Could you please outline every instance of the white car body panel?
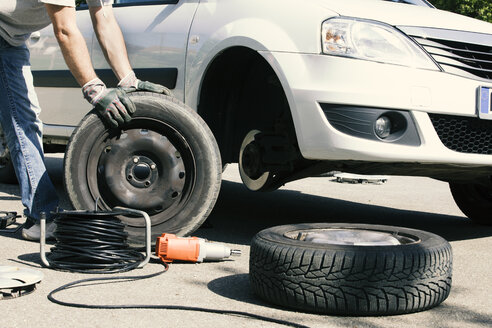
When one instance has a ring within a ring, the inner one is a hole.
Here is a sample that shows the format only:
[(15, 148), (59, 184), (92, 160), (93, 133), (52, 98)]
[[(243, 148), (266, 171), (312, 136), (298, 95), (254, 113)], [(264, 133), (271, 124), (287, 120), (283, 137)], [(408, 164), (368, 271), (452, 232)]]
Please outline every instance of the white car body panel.
[[(246, 47), (259, 53), (272, 67), (279, 79), (288, 100), (301, 153), (306, 159), (321, 160), (357, 160), (371, 162), (397, 162), (458, 165), (463, 166), (492, 166), (492, 155), (461, 153), (446, 148), (439, 139), (427, 113), (435, 113), (474, 117), (477, 109), (477, 88), (481, 86), (492, 88), (492, 81), (459, 76), (437, 70), (422, 69), (321, 54), (321, 23), (338, 15), (382, 22), (394, 26), (428, 27), (488, 34), (492, 34), (492, 24), (431, 8), (373, 0), (314, 0), (301, 2), (290, 0), (185, 0), (175, 4), (114, 8), (125, 38), (133, 68), (177, 67), (178, 73), (174, 94), (194, 109), (198, 107), (203, 79), (211, 62), (223, 51), (231, 47)], [(353, 105), (410, 111), (421, 140), (421, 146), (411, 146), (358, 138), (339, 131), (329, 123), (319, 103)], [(64, 136), (70, 132), (70, 127), (75, 126), (90, 108), (84, 101), (78, 88), (37, 88), (43, 109), (42, 119), (47, 124), (46, 135)], [(59, 50), (53, 48), (55, 44), (50, 27), (40, 31), (43, 44), (31, 45), (33, 70), (48, 70), (65, 69)], [(78, 23), (89, 44), (95, 68), (108, 68), (92, 32), (87, 10), (78, 12)], [(77, 109), (63, 111), (66, 106)]]
[[(114, 8), (116, 18), (126, 24), (120, 24), (130, 56), (130, 61), (133, 68), (147, 68), (176, 67), (180, 73), (185, 71), (186, 50), (188, 41), (188, 33), (198, 2), (194, 1), (183, 1), (175, 5), (159, 5), (157, 10), (151, 8), (155, 6), (136, 6), (127, 11), (128, 7)], [(110, 68), (106, 62), (98, 44), (93, 47), (92, 56), (95, 68)], [(182, 99), (185, 81), (185, 74), (178, 74), (177, 85), (174, 91), (175, 96)], [(147, 17), (144, 24), (134, 18), (136, 17)]]
[[(264, 54), (277, 72), (282, 71), (283, 83), (290, 83), (283, 89), (291, 91), (287, 95), (291, 106), (300, 148), (304, 157), (312, 159), (345, 160), (394, 161), (395, 157), (404, 162), (449, 163), (451, 157), (454, 164), (492, 164), (492, 156), (465, 154), (452, 151), (442, 145), (427, 115), (418, 115), (427, 112), (468, 116), (475, 116), (477, 101), (477, 86), (482, 85), (492, 87), (491, 83), (483, 83), (473, 80), (436, 71), (417, 70), (407, 67), (367, 62), (348, 58), (319, 55), (303, 55), (284, 53), (270, 53)], [(318, 102), (411, 110), (423, 138), (421, 146), (407, 146), (384, 143), (349, 136), (336, 130), (330, 125), (320, 107)], [(347, 71), (361, 72), (356, 80)]]

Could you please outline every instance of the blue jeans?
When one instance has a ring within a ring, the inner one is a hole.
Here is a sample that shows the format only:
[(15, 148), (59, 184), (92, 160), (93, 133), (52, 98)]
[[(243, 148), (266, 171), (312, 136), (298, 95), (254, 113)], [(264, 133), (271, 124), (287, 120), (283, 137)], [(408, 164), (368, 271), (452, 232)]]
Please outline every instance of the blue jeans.
[(13, 47), (0, 37), (0, 120), (20, 187), (21, 191), (22, 202), (25, 207), (24, 213), (28, 219), (39, 222), (40, 213), (44, 211), (48, 214), (58, 206), (58, 198), (54, 187), (48, 175), (44, 162), (44, 156), (42, 146), (42, 123), (39, 118), (40, 108), (34, 88), (32, 75), (30, 67), (29, 52), (26, 46)]

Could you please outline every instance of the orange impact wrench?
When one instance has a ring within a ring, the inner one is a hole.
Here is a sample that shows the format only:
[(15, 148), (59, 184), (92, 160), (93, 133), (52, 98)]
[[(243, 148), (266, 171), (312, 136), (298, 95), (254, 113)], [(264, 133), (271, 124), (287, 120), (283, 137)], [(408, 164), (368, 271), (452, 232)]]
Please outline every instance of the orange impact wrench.
[(232, 250), (228, 247), (217, 243), (212, 243), (203, 238), (193, 237), (178, 237), (173, 234), (164, 233), (159, 237), (157, 237), (155, 252), (158, 257), (164, 262), (171, 262), (175, 260), (194, 262), (213, 261), (219, 261), (228, 258), (232, 255), (236, 256), (241, 255), (241, 250)]

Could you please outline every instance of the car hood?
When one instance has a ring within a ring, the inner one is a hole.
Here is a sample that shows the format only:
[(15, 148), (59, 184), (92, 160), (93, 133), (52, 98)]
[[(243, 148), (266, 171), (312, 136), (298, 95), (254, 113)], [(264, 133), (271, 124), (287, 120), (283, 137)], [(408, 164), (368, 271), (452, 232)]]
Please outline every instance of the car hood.
[(482, 21), (453, 13), (432, 8), (388, 1), (376, 0), (310, 0), (322, 7), (337, 13), (342, 16), (356, 17), (380, 21), (395, 26), (411, 26), (426, 27), (455, 30), (492, 34), (492, 24)]

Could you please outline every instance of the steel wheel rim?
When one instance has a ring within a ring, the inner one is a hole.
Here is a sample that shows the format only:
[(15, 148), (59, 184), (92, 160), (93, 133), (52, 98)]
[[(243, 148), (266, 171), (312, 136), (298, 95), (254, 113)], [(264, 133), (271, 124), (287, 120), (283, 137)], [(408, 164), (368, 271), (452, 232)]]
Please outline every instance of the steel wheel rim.
[[(134, 118), (131, 123), (126, 126), (121, 130), (106, 130), (97, 136), (88, 156), (86, 173), (89, 192), (94, 201), (99, 198), (99, 208), (103, 210), (110, 210), (116, 206), (121, 206), (143, 210), (149, 214), (153, 225), (161, 224), (176, 215), (186, 204), (192, 193), (196, 179), (196, 161), (190, 146), (183, 135), (177, 130), (165, 122), (150, 118)], [(129, 226), (138, 227), (144, 227), (144, 222), (126, 217), (120, 217)]]
[(317, 244), (334, 245), (365, 246), (393, 246), (413, 244), (420, 242), (419, 238), (411, 235), (402, 234), (397, 231), (392, 232), (376, 230), (349, 228), (329, 228), (327, 229), (311, 229), (290, 231), (284, 234), (284, 237), (291, 239)]

